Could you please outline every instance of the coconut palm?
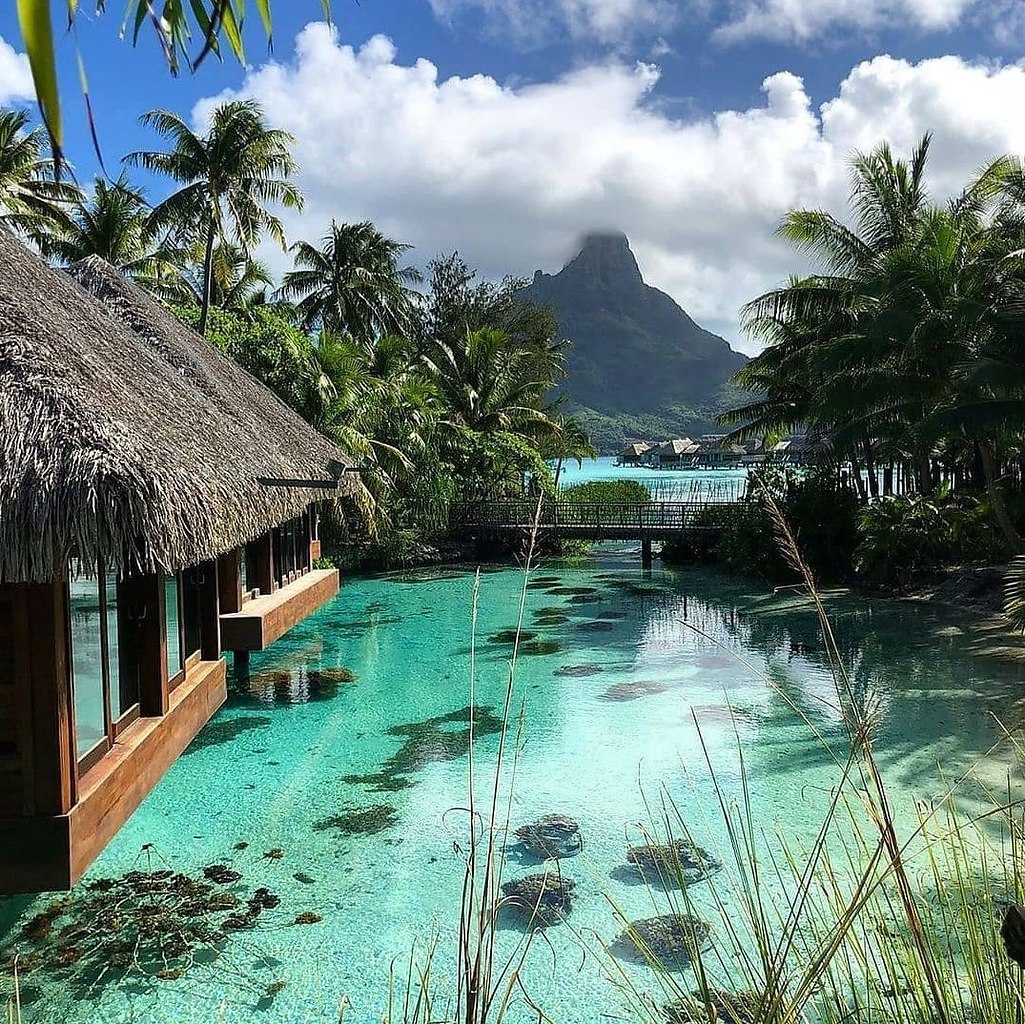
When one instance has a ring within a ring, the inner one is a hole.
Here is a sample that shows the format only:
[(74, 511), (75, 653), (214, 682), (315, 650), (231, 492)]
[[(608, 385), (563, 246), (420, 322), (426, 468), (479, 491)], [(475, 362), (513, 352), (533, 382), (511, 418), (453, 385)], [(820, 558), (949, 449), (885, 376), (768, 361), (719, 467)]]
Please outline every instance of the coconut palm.
[(98, 177), (90, 194), (81, 196), (72, 204), (65, 222), (39, 238), (39, 246), (44, 255), (63, 265), (69, 265), (89, 256), (99, 256), (134, 281), (163, 295), (176, 296), (179, 290), (180, 275), (175, 253), (161, 246), (148, 231), (150, 208), (142, 191), (132, 187), (124, 176), (113, 182)]
[(54, 228), (67, 225), (68, 207), (81, 197), (77, 186), (66, 180), (56, 180), (53, 161), (47, 154), (47, 137), (42, 127), (31, 127), (27, 114), (22, 110), (0, 109), (0, 222), (22, 235), (36, 239)]
[(213, 110), (206, 133), (196, 134), (176, 113), (153, 109), (142, 116), (142, 123), (153, 128), (171, 143), (170, 151), (136, 151), (125, 158), (128, 163), (171, 178), (183, 186), (154, 207), (150, 219), (151, 229), (172, 231), (180, 244), (187, 246), (199, 242), (202, 247), (202, 286), (199, 331), (204, 332), (214, 291), (214, 255), (218, 243), (233, 243), (248, 253), (266, 234), (284, 248), (286, 244), (282, 221), (266, 207), (275, 202), (289, 209), (301, 209), (303, 196), (289, 178), (298, 170), (288, 147), (295, 141), (287, 132), (267, 127), (261, 107), (253, 100), (224, 102)]
[(386, 237), (369, 222), (343, 223), (332, 221), (329, 231), (321, 239), (320, 248), (303, 240), (292, 246), (294, 269), (284, 275), (281, 295), (294, 301), (308, 329), (322, 328), (335, 333), (346, 333), (361, 343), (369, 343), (379, 335), (392, 334), (407, 335), (411, 329), (416, 308), (416, 293), (410, 288), (421, 279), (416, 269), (400, 267), (399, 259), (410, 247)]
[[(211, 262), (211, 286), (210, 307), (228, 310), (244, 309), (256, 305), (266, 305), (268, 293), (273, 284), (270, 268), (265, 262), (252, 257), (240, 246), (232, 242), (220, 242), (215, 246)], [(185, 270), (181, 280), (181, 294), (177, 301), (201, 307), (203, 294), (204, 268), (202, 251), (194, 251), (191, 259), (185, 259)]]

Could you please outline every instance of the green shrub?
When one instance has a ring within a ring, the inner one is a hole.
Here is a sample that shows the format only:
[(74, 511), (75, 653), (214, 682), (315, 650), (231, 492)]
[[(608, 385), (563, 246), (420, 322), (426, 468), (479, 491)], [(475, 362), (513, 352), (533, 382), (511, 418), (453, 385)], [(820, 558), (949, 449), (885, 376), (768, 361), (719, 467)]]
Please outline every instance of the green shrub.
[(558, 497), (560, 501), (579, 503), (599, 503), (603, 504), (620, 503), (646, 504), (652, 501), (651, 493), (644, 484), (636, 480), (622, 479), (624, 480), (600, 480), (572, 485), (559, 491)]
[(856, 494), (827, 471), (811, 471), (802, 473), (789, 469), (769, 471), (753, 479), (746, 495), (725, 513), (715, 509), (703, 514), (721, 528), (717, 533), (693, 531), (677, 542), (668, 542), (663, 546), (662, 557), (665, 562), (711, 561), (736, 571), (758, 576), (774, 583), (787, 583), (796, 580), (796, 572), (780, 552), (778, 528), (770, 506), (770, 498), (787, 522), (815, 576), (823, 582), (842, 582), (853, 575), (853, 554), (858, 541), (857, 527), (858, 501)]
[(992, 517), (988, 503), (972, 496), (939, 494), (931, 496), (904, 496), (884, 498), (862, 509), (858, 523), (860, 539), (855, 556), (857, 571), (865, 579), (884, 585), (906, 585), (918, 576), (952, 564), (983, 563), (1001, 558), (1001, 542), (992, 526)]

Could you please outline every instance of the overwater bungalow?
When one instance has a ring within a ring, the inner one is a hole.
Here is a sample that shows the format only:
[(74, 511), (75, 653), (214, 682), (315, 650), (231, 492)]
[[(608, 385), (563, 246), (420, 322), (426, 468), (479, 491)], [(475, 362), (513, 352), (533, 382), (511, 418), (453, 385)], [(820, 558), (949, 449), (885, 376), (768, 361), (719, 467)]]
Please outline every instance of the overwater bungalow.
[(339, 451), (241, 368), (104, 262), (91, 258), (67, 273), (54, 270), (5, 232), (0, 232), (0, 869), (0, 893), (66, 889), (81, 875), (226, 698), (226, 651), (249, 652), (266, 646), (338, 591), (338, 571), (312, 568), (319, 551), (318, 505), (338, 497), (347, 464)]
[(617, 463), (626, 466), (637, 466), (642, 464), (645, 454), (650, 450), (651, 446), (647, 443), (643, 442), (633, 442), (626, 445), (617, 455)]
[(698, 448), (697, 444), (689, 438), (680, 438), (665, 441), (654, 449), (652, 464), (658, 469), (679, 469), (689, 465)]

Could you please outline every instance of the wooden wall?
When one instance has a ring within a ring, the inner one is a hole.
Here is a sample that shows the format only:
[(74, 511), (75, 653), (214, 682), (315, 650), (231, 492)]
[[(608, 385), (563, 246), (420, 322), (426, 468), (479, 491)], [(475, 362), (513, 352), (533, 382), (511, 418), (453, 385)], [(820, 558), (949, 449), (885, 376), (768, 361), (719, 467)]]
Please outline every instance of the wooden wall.
[(16, 690), (17, 670), (15, 660), (14, 596), (10, 587), (0, 587), (0, 817), (22, 813), (24, 780), (23, 763), (23, 743), (29, 733), (19, 726), (19, 702)]

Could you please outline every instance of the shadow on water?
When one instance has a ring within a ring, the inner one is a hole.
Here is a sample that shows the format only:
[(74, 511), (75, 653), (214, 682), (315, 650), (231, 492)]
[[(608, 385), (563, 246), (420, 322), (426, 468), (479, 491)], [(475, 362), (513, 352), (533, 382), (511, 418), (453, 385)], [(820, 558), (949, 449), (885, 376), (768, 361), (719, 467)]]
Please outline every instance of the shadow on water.
[(218, 716), (209, 722), (193, 740), (184, 753), (186, 755), (215, 746), (232, 743), (247, 732), (265, 729), (273, 724), (273, 720), (270, 716), (241, 715), (230, 717)]

